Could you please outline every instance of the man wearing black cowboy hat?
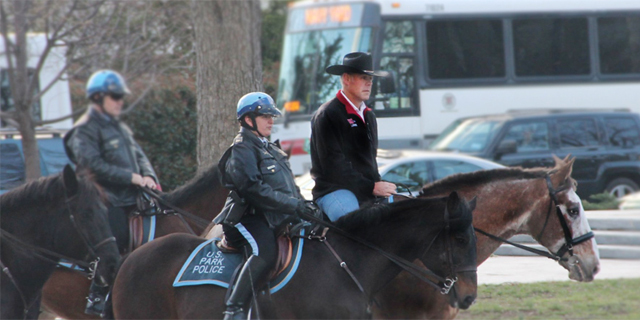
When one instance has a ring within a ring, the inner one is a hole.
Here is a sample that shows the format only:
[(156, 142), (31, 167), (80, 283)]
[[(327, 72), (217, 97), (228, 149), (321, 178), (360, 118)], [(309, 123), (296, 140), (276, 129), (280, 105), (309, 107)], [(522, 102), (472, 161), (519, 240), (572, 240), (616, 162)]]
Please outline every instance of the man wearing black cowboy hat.
[(370, 98), (373, 76), (384, 76), (385, 72), (373, 71), (372, 55), (362, 52), (353, 52), (344, 56), (342, 64), (327, 67), (326, 73), (341, 76), (342, 89), (338, 91), (335, 98), (323, 104), (311, 119), (312, 130), (310, 145), (312, 164), (311, 173), (315, 180), (315, 185), (312, 192), (315, 201), (332, 221), (352, 211), (357, 210), (362, 203), (369, 200), (374, 200), (376, 196), (387, 197), (395, 193), (396, 186), (392, 183), (382, 181), (377, 167), (376, 156), (378, 146), (376, 117), (372, 110), (363, 103)]

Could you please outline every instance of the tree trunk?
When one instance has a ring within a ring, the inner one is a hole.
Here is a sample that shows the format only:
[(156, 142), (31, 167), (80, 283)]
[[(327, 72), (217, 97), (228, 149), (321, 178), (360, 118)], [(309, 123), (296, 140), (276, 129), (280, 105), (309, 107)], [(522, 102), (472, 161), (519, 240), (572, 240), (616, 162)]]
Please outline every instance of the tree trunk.
[(218, 161), (222, 154), (230, 144), (239, 127), (236, 118), (236, 103), (244, 94), (254, 91), (262, 91), (262, 67), (260, 45), (261, 14), (259, 0), (246, 0), (240, 1), (218, 0), (209, 1), (193, 0), (192, 5), (194, 16), (197, 63), (197, 83), (198, 141), (197, 154), (199, 171), (204, 170)]
[[(15, 120), (18, 124), (18, 130), (22, 137), (23, 154), (25, 159), (26, 179), (28, 181), (36, 179), (41, 176), (40, 161), (31, 110), (33, 88), (29, 84), (31, 83), (28, 72), (28, 45), (26, 41), (26, 35), (28, 31), (28, 26), (27, 15), (31, 1), (17, 0), (13, 1), (14, 14), (13, 25), (15, 36), (12, 47), (6, 46), (8, 69), (11, 92), (13, 99), (15, 111)], [(32, 76), (36, 77), (39, 75), (35, 74)], [(4, 44), (8, 44), (7, 40)]]

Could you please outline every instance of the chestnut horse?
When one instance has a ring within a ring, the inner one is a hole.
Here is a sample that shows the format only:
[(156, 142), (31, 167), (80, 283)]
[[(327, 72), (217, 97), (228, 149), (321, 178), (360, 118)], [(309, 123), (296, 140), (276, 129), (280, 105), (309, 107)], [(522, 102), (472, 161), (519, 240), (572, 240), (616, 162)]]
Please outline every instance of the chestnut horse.
[[(41, 289), (61, 258), (71, 259), (88, 269), (95, 269), (96, 282), (110, 285), (115, 277), (116, 266), (120, 259), (117, 246), (108, 224), (107, 212), (100, 189), (91, 181), (79, 179), (68, 164), (59, 175), (44, 177), (12, 190), (0, 196), (0, 205), (2, 212), (0, 216), (1, 255), (0, 264), (2, 271), (0, 284), (1, 290), (0, 319), (37, 319), (39, 314)], [(94, 260), (93, 265), (89, 264), (89, 259)]]
[[(570, 232), (569, 239), (582, 238), (587, 240), (572, 247), (573, 258), (567, 250), (562, 255), (559, 264), (569, 271), (569, 279), (587, 282), (592, 281), (599, 270), (599, 255), (595, 239), (591, 238), (591, 231), (580, 200), (576, 193), (576, 182), (570, 177), (574, 161), (567, 158), (562, 160), (555, 157), (556, 165), (552, 170), (542, 168), (525, 170), (518, 168), (497, 169), (456, 175), (445, 178), (424, 187), (419, 197), (436, 197), (457, 189), (463, 198), (478, 197), (473, 220), (474, 227), (496, 236), (506, 239), (518, 234), (530, 235), (552, 253), (558, 253), (567, 241), (555, 208), (559, 208)], [(380, 307), (374, 309), (374, 318), (401, 319), (453, 319), (459, 311), (447, 305), (445, 299), (433, 289), (415, 281), (412, 276), (404, 272), (376, 297)], [(502, 244), (477, 231), (477, 265), (483, 262)], [(547, 185), (547, 177), (550, 178), (551, 185)]]
[[(449, 197), (434, 199), (413, 199), (388, 205), (378, 205), (358, 210), (338, 220), (336, 225), (342, 232), (330, 229), (320, 241), (305, 240), (303, 254), (297, 270), (286, 286), (271, 295), (274, 312), (262, 318), (311, 319), (331, 319), (364, 318), (370, 316), (368, 305), (372, 296), (401, 271), (400, 267), (385, 258), (382, 253), (355, 241), (351, 237), (356, 237), (386, 252), (408, 260), (418, 259), (437, 275), (447, 275), (449, 280), (458, 278), (448, 297), (449, 304), (466, 309), (475, 299), (477, 286), (475, 267), (475, 238), (472, 226), (473, 200), (470, 205), (454, 192)], [(112, 290), (115, 319), (219, 319), (223, 317), (226, 288), (210, 285), (172, 287), (174, 280), (192, 251), (202, 243), (204, 239), (184, 234), (174, 234), (150, 242), (129, 255), (120, 268)], [(351, 270), (351, 276), (344, 270)]]
[[(99, 319), (99, 317), (90, 315), (84, 313), (90, 282), (86, 279), (86, 275), (80, 272), (65, 268), (57, 268), (43, 288), (42, 303), (46, 310), (60, 317), (67, 319)], [(184, 185), (173, 191), (163, 195), (163, 200), (176, 207), (198, 216), (203, 219), (210, 221), (219, 213), (229, 192), (221, 185), (217, 165), (213, 165), (205, 172), (195, 177)], [(157, 216), (155, 237), (163, 236), (172, 233), (191, 233), (191, 229), (199, 235), (205, 227), (188, 218), (184, 219), (190, 224), (186, 226), (180, 217), (174, 214)]]

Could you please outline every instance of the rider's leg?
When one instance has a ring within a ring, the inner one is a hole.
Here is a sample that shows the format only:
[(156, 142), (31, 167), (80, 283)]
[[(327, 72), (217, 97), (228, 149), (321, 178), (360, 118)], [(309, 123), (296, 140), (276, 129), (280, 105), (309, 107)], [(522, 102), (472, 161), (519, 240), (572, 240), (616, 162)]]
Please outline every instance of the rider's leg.
[[(116, 240), (120, 253), (124, 253), (128, 250), (129, 236), (128, 218), (127, 213), (131, 210), (131, 206), (125, 207), (109, 207), (108, 214), (109, 222), (112, 233)], [(86, 314), (98, 315), (101, 316), (104, 312), (106, 297), (111, 288), (106, 284), (98, 284), (94, 279), (90, 287), (89, 293), (87, 297), (87, 304), (85, 310)]]
[(237, 246), (240, 236), (250, 256), (239, 274), (233, 287), (230, 287), (231, 291), (228, 299), (226, 303), (225, 320), (236, 319), (246, 319), (246, 309), (251, 299), (254, 290), (259, 290), (267, 282), (269, 273), (275, 264), (277, 251), (275, 235), (264, 218), (256, 216), (252, 216), (245, 218), (233, 227), (227, 226), (223, 226), (225, 235), (232, 245)]
[(324, 196), (316, 200), (316, 203), (329, 218), (333, 223), (341, 217), (355, 210), (359, 209), (359, 203), (355, 195), (351, 191), (344, 189), (339, 189)]

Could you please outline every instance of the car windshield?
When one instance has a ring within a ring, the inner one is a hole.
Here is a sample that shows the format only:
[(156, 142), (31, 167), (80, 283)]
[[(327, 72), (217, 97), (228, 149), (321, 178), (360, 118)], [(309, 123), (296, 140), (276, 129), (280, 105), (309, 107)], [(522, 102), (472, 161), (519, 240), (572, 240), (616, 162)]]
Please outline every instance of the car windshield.
[(431, 144), (429, 150), (448, 151), (453, 150), (472, 153), (484, 151), (493, 137), (499, 130), (503, 122), (483, 119), (468, 119), (456, 121), (446, 128)]

